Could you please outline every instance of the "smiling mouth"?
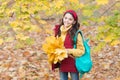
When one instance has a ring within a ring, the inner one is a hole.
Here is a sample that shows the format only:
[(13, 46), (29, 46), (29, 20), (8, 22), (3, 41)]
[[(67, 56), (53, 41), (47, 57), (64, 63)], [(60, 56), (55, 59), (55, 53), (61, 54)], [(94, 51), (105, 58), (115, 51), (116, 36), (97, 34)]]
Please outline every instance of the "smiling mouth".
[(70, 23), (64, 23), (68, 25)]

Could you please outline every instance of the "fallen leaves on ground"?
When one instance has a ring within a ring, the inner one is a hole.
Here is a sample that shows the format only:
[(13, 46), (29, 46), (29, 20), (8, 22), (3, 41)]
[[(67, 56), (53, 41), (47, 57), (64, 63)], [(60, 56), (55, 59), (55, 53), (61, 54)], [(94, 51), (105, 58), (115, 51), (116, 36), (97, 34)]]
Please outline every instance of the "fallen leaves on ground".
[[(15, 43), (16, 41), (11, 42), (7, 42), (1, 45), (0, 48), (0, 80), (59, 80), (59, 69), (57, 69), (54, 71), (51, 70), (51, 66), (48, 62), (48, 59), (46, 54), (41, 50), (42, 46), (43, 43), (45, 39), (48, 35), (43, 33), (30, 33), (29, 36), (35, 39), (35, 44), (31, 45), (33, 46), (28, 46), (24, 48), (16, 49), (13, 48), (14, 45), (15, 47)], [(114, 46), (116, 47), (111, 47), (106, 45), (106, 47), (101, 51), (96, 53), (92, 53), (93, 67), (91, 71), (89, 73), (85, 74), (82, 80), (119, 80), (120, 74), (120, 45)]]

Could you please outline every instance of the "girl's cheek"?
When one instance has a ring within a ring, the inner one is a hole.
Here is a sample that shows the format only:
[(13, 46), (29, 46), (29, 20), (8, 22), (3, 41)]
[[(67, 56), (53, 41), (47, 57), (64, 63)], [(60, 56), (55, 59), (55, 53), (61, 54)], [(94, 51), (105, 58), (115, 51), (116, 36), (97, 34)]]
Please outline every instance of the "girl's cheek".
[(70, 24), (73, 24), (73, 21), (71, 21)]

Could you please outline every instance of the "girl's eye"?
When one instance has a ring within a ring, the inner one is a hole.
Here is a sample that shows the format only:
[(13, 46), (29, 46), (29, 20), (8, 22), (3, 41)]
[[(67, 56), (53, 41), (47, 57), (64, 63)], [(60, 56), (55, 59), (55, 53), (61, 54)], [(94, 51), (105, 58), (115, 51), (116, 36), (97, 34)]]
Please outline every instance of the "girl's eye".
[(67, 17), (64, 18), (67, 19)]
[(69, 20), (72, 21), (71, 17)]
[(73, 20), (70, 18), (68, 19), (66, 16), (64, 19), (67, 19), (71, 21)]

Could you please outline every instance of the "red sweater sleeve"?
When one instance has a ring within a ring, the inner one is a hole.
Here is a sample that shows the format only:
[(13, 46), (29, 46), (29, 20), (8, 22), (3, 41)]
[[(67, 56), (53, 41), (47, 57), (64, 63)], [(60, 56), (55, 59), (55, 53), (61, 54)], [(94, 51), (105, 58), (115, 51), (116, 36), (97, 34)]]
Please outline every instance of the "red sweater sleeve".
[(60, 26), (59, 25), (55, 25), (54, 30), (55, 38), (57, 36)]

